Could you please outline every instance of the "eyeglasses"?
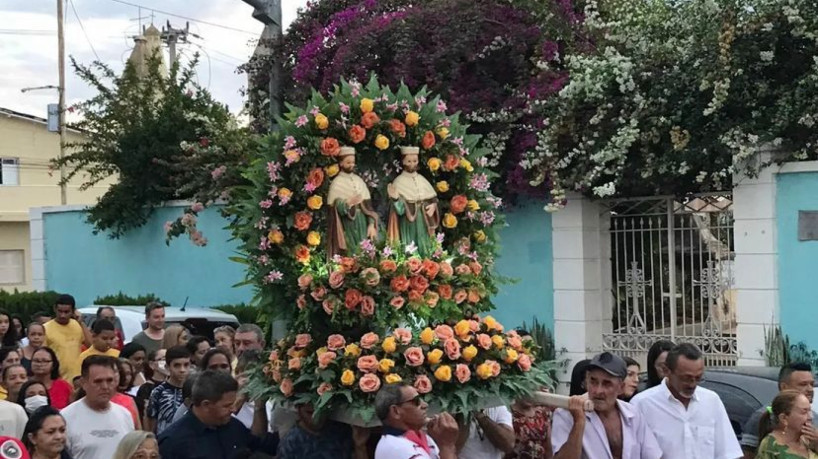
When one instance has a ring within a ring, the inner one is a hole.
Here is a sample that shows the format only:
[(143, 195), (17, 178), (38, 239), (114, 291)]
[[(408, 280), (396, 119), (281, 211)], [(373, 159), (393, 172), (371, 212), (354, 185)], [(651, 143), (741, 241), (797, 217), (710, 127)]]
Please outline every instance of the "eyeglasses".
[(33, 362), (31, 363), (38, 364), (46, 364), (54, 362), (51, 360), (42, 360), (36, 359), (31, 361)]
[(206, 369), (213, 370), (230, 370), (230, 366), (229, 364), (225, 364), (217, 365), (219, 364), (215, 364), (213, 365), (209, 365)]
[(398, 403), (398, 405), (402, 405), (408, 403), (412, 403), (414, 406), (419, 407), (421, 406), (422, 400), (419, 395), (416, 396), (410, 399)]

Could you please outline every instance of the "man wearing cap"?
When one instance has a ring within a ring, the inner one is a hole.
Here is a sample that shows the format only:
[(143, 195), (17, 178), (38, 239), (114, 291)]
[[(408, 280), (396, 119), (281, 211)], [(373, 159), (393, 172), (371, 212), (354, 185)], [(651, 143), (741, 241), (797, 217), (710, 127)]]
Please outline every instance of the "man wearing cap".
[[(569, 409), (557, 409), (554, 414), (551, 437), (555, 459), (660, 459), (663, 454), (651, 430), (638, 410), (628, 403), (617, 399), (623, 391), (627, 372), (627, 366), (624, 360), (608, 351), (594, 357), (588, 366), (585, 378), (586, 395), (571, 397)], [(593, 411), (585, 412), (585, 400), (590, 400), (593, 404)]]
[(330, 185), (327, 200), (329, 213), (328, 218), (328, 255), (352, 255), (358, 251), (361, 242), (365, 239), (376, 239), (378, 216), (371, 206), (371, 197), (368, 187), (361, 177), (354, 173), (356, 162), (355, 149), (351, 147), (342, 147), (338, 156), (338, 165), (340, 170)]
[(440, 222), (440, 216), (437, 195), (432, 185), (425, 177), (418, 173), (419, 155), (419, 147), (401, 147), (402, 163), (403, 170), (387, 188), (388, 195), (392, 203), (390, 210), (387, 232), (389, 243), (400, 241), (403, 245), (416, 244), (420, 256), (429, 256), (433, 251), (433, 239)]

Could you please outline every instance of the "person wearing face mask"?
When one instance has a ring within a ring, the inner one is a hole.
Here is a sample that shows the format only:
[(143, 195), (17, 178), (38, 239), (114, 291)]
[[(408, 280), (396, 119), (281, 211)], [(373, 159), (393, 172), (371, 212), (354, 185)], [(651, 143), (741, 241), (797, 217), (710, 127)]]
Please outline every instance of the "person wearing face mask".
[(66, 422), (60, 413), (51, 406), (41, 408), (34, 412), (25, 427), (25, 432), (22, 437), (22, 441), (32, 459), (72, 459), (66, 450)]
[(38, 409), (42, 407), (51, 405), (51, 401), (46, 388), (41, 382), (30, 380), (21, 386), (17, 402), (17, 403), (25, 409), (26, 413), (30, 416)]

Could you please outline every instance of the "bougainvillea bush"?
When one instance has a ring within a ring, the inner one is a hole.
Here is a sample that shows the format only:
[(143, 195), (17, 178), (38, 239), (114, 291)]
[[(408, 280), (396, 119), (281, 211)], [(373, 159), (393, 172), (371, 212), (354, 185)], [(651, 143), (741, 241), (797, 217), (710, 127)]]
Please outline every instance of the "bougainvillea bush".
[[(370, 404), (376, 385), (402, 380), (452, 384), (452, 392), (428, 392), (429, 401), (458, 412), (466, 412), (468, 398), (451, 399), (468, 387), (506, 401), (549, 382), (544, 369), (536, 364), (536, 347), (488, 318), (480, 321), (476, 314), (492, 310), (491, 296), (497, 292), (498, 278), (493, 274), (501, 201), (489, 191), (493, 173), (486, 169), (486, 151), (478, 146), (479, 136), (469, 135), (458, 114), (451, 114), (442, 100), (423, 90), (412, 93), (404, 84), (394, 92), (373, 78), (367, 85), (343, 82), (326, 97), (314, 92), (306, 106), (291, 108), (245, 177), (253, 184), (239, 191), (230, 207), (235, 219), (231, 226), (244, 251), (249, 281), (257, 287), (257, 300), (273, 317), (288, 321), (288, 336), (280, 341), (253, 387), (259, 393), (281, 400), (320, 402), (322, 410), (344, 406), (371, 415)], [(436, 189), (441, 220), (430, 253), (422, 254), (414, 241), (386, 242), (383, 227), (375, 240), (366, 239), (343, 254), (328, 256), (328, 192), (331, 180), (339, 173), (338, 158), (342, 145), (356, 148), (357, 173), (369, 187), (373, 208), (382, 213), (388, 204), (386, 186), (400, 171), (400, 147), (419, 147), (420, 172)], [(420, 332), (428, 327), (436, 331), (436, 341)], [(356, 344), (361, 355), (348, 351), (347, 344)], [(468, 348), (468, 360), (455, 350)], [(373, 358), (380, 366), (374, 373), (371, 366)], [(483, 377), (466, 378), (466, 371)], [(440, 352), (446, 352), (446, 357), (434, 358)], [(421, 355), (427, 365), (417, 363)], [(333, 352), (338, 361), (329, 362)]]

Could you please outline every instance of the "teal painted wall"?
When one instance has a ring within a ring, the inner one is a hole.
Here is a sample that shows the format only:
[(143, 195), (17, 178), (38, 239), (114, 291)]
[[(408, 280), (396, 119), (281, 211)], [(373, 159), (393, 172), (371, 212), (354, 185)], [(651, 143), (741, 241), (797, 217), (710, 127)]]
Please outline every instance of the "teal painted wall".
[(529, 324), (534, 316), (553, 331), (553, 263), (551, 215), (543, 210), (543, 203), (529, 201), (506, 210), (507, 226), (500, 231), (500, 256), (495, 264), (498, 274), (518, 280), (515, 284), (500, 285), (500, 292), (494, 300), (498, 310), (493, 314), (508, 329), (518, 326), (525, 322)]
[(783, 331), (789, 335), (791, 343), (804, 342), (812, 349), (818, 349), (818, 335), (815, 330), (818, 325), (818, 300), (816, 296), (816, 281), (818, 281), (818, 241), (798, 241), (798, 212), (802, 210), (809, 211), (818, 211), (818, 172), (790, 173), (777, 175), (777, 195), (776, 200), (778, 249), (779, 253), (778, 266), (780, 318)]
[(228, 242), (229, 234), (223, 227), (227, 224), (216, 209), (208, 209), (200, 214), (198, 226), (208, 240), (207, 247), (196, 247), (186, 239), (176, 239), (166, 246), (163, 224), (181, 215), (181, 208), (158, 208), (150, 223), (130, 232), (118, 240), (109, 239), (103, 234), (93, 235), (82, 212), (44, 213), (43, 217), (46, 261), (46, 288), (75, 295), (78, 305), (90, 305), (97, 296), (122, 292), (132, 295), (153, 293), (175, 306), (181, 306), (189, 295), (188, 305), (196, 307), (248, 302), (253, 294), (250, 287), (235, 288), (231, 286), (243, 280), (243, 266), (227, 259), (235, 254), (235, 243)]

